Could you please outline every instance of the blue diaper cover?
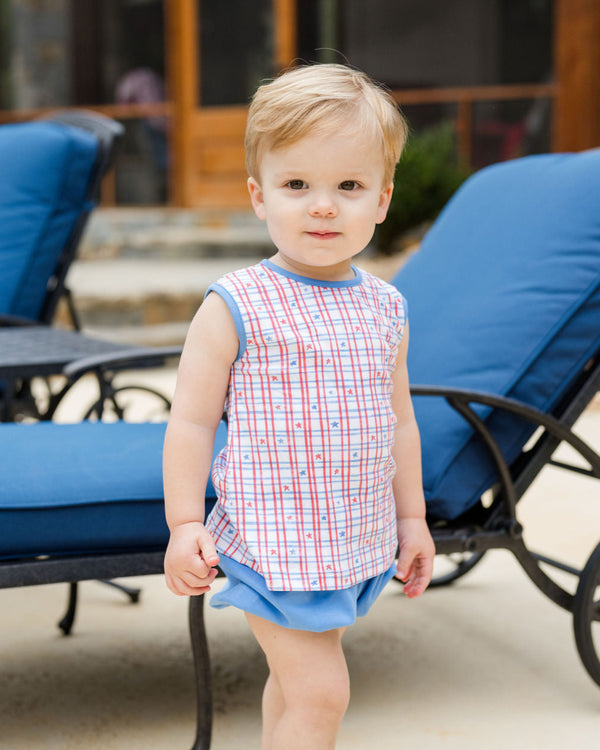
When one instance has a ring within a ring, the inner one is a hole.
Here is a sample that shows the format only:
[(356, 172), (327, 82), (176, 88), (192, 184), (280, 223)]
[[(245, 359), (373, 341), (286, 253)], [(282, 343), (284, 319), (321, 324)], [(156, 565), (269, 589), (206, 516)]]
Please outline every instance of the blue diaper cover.
[(272, 591), (267, 588), (264, 578), (252, 569), (220, 554), (219, 566), (227, 578), (224, 588), (210, 596), (209, 605), (217, 609), (233, 606), (251, 614), (261, 617), (283, 627), (302, 631), (322, 632), (353, 624), (357, 617), (366, 615), (379, 594), (396, 572), (396, 562), (386, 572), (346, 589), (326, 591)]

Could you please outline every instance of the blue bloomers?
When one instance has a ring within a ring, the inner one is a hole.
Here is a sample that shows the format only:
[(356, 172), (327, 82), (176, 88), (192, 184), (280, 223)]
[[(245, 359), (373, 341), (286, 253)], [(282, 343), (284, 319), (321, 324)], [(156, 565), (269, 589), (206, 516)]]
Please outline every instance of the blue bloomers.
[(396, 572), (395, 562), (385, 573), (345, 589), (328, 591), (270, 591), (267, 587), (264, 578), (250, 568), (220, 554), (219, 566), (228, 578), (224, 587), (210, 597), (210, 605), (218, 609), (233, 606), (251, 614), (261, 617), (283, 627), (304, 631), (321, 632), (353, 624), (358, 616), (366, 615), (379, 594)]

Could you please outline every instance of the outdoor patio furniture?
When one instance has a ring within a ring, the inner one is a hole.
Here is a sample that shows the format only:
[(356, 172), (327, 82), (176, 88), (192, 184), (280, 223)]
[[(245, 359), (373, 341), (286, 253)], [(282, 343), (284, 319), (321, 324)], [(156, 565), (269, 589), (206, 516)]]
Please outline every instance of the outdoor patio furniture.
[[(8, 340), (3, 354), (15, 365), (10, 372), (10, 380), (0, 381), (0, 421), (9, 421), (25, 418), (52, 419), (61, 400), (68, 391), (66, 382), (53, 391), (47, 379), (44, 398), (34, 397), (31, 377), (41, 378), (61, 372), (63, 366), (74, 359), (101, 353), (122, 352), (131, 347), (69, 332), (51, 330), (59, 302), (65, 299), (74, 331), (79, 331), (81, 326), (71, 294), (65, 282), (68, 271), (75, 258), (90, 215), (98, 203), (101, 183), (111, 165), (123, 128), (118, 122), (98, 113), (79, 110), (60, 110), (42, 120), (0, 126), (0, 272), (0, 331)], [(118, 416), (123, 416), (116, 390), (106, 372), (106, 380), (99, 385), (103, 397), (82, 413), (82, 417), (99, 416), (106, 402), (110, 402)], [(168, 407), (168, 400), (154, 391), (153, 396)], [(13, 329), (33, 327), (37, 330), (19, 332)], [(38, 371), (26, 370), (35, 362)]]
[[(477, 564), (487, 549), (504, 548), (511, 550), (532, 581), (552, 600), (573, 613), (577, 645), (584, 665), (594, 680), (600, 684), (600, 543), (582, 571), (527, 548), (516, 506), (541, 470), (548, 464), (600, 479), (600, 455), (571, 432), (572, 426), (600, 389), (600, 149), (581, 153), (531, 156), (486, 168), (469, 179), (448, 204), (416, 253), (393, 280), (408, 298), (411, 339), (408, 362), (417, 419), (422, 437), (424, 482), (429, 518), (438, 553), (450, 555), (451, 570), (433, 583), (446, 584), (460, 577)], [(568, 443), (583, 460), (569, 465), (554, 456), (559, 443)], [(577, 593), (547, 573), (550, 566), (579, 578)]]
[[(553, 465), (600, 480), (600, 454), (570, 430), (600, 387), (600, 159), (599, 152), (529, 157), (485, 169), (470, 179), (447, 206), (417, 252), (394, 281), (408, 298), (411, 339), (409, 366), (423, 446), (424, 481), (432, 530), (439, 555), (459, 557), (454, 570), (437, 583), (451, 583), (470, 569), (489, 548), (510, 550), (542, 593), (572, 613), (578, 651), (588, 673), (600, 686), (600, 544), (592, 551), (582, 570), (528, 550), (518, 512), (527, 490), (544, 466)], [(0, 587), (160, 572), (167, 534), (162, 511), (161, 450), (164, 425), (119, 423), (0, 425)], [(211, 719), (210, 671), (202, 616), (203, 596), (190, 598), (190, 625), (197, 680), (197, 735), (193, 750), (209, 748)], [(90, 369), (99, 372), (137, 363), (126, 355), (120, 366), (118, 356), (104, 365), (100, 360), (71, 364), (66, 371), (74, 381)], [(545, 571), (554, 565), (578, 579), (575, 595)], [(567, 442), (584, 460), (581, 465), (555, 460), (556, 448)], [(220, 425), (215, 451), (225, 443), (226, 424)], [(215, 497), (211, 484), (206, 492), (209, 508)]]

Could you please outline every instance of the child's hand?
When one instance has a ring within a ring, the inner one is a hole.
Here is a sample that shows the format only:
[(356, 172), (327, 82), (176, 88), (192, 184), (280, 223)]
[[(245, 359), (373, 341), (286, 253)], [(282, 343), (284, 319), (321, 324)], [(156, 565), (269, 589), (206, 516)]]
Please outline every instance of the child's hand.
[(218, 573), (216, 567), (219, 561), (218, 554), (212, 537), (201, 522), (192, 522), (173, 527), (164, 560), (165, 577), (167, 585), (172, 592), (181, 596), (190, 596), (199, 595), (207, 592)]
[(410, 598), (416, 597), (423, 593), (431, 581), (435, 551), (434, 543), (425, 520), (417, 518), (401, 518), (397, 520), (398, 537), (400, 553), (397, 565), (396, 577), (404, 582), (404, 593)]

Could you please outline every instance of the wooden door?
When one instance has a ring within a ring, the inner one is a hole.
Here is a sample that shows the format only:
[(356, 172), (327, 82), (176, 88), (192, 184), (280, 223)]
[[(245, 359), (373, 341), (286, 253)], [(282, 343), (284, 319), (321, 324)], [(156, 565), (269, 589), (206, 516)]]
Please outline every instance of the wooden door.
[(171, 192), (174, 204), (191, 207), (218, 208), (249, 208), (244, 157), (244, 135), (249, 98), (261, 79), (271, 76), (294, 59), (295, 51), (295, 0), (203, 0), (170, 0), (168, 7), (168, 38), (169, 78), (174, 106), (173, 112)]

